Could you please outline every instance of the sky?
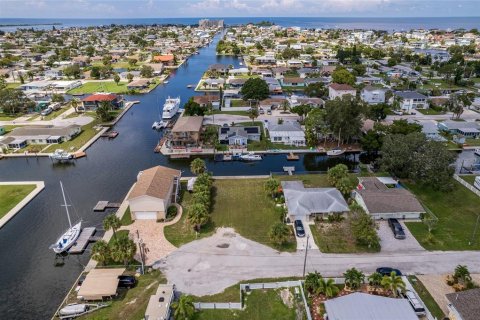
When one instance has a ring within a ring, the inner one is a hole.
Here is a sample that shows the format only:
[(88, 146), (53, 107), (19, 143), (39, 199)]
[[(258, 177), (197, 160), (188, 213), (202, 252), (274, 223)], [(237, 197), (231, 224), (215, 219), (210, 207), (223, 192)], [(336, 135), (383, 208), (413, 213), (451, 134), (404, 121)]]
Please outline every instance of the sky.
[(0, 18), (147, 18), (210, 17), (451, 17), (480, 16), (480, 0), (324, 0), (182, 0), (0, 0)]

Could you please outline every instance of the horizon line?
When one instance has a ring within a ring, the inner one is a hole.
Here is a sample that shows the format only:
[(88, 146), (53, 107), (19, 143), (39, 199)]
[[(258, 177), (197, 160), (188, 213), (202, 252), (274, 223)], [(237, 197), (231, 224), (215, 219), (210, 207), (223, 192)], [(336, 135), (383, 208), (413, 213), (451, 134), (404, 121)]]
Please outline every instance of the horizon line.
[(199, 19), (214, 18), (218, 19), (225, 18), (280, 18), (345, 18), (359, 18), (380, 19), (384, 19), (386, 18), (391, 19), (414, 18), (480, 18), (480, 15), (474, 15), (470, 16), (384, 16), (380, 17), (376, 16), (207, 16), (185, 17), (138, 17), (134, 18), (118, 17), (100, 18), (78, 17), (75, 18), (71, 17), (58, 17), (54, 18), (48, 17), (44, 18), (32, 17), (0, 17), (0, 19), (54, 19), (77, 20), (103, 20), (122, 19), (126, 20), (145, 19)]

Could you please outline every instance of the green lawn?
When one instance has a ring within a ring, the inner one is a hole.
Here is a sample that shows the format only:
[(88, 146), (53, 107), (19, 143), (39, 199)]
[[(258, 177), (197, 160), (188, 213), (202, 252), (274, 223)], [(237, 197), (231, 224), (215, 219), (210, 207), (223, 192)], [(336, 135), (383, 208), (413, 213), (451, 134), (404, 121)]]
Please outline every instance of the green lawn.
[(14, 89), (20, 86), (22, 84), (20, 83), (7, 83), (7, 88), (11, 88)]
[(408, 276), (409, 281), (424, 303), (429, 311), (430, 311), (432, 315), (438, 319), (444, 319), (445, 316), (442, 310), (433, 298), (420, 280), (415, 276)]
[[(283, 246), (279, 247), (271, 242), (268, 233), (271, 225), (280, 220), (278, 213), (275, 209), (274, 201), (269, 198), (264, 190), (264, 179), (234, 179), (230, 180), (214, 180), (212, 194), (213, 198), (212, 202), (211, 223), (203, 228), (198, 237), (203, 237), (211, 235), (214, 229), (218, 227), (233, 227), (238, 233), (247, 238), (272, 247), (282, 251), (296, 251), (296, 244), (292, 231), (291, 240)], [(177, 246), (187, 243), (198, 238), (195, 233), (186, 221), (186, 215), (185, 213), (177, 224), (165, 227), (165, 236), (171, 243)], [(182, 206), (187, 207), (191, 196), (186, 192), (182, 201)]]
[(248, 112), (246, 111), (232, 111), (216, 110), (211, 113), (216, 114), (222, 114), (235, 115), (244, 116), (248, 116)]
[(472, 146), (480, 146), (480, 139), (466, 139), (465, 142), (467, 145)]
[(428, 250), (480, 250), (480, 234), (478, 231), (473, 244), (469, 245), (472, 237), (479, 212), (480, 202), (480, 198), (469, 190), (456, 181), (453, 181), (454, 185), (454, 190), (447, 192), (436, 191), (426, 187), (409, 183), (407, 185), (410, 190), (437, 216), (439, 220), (431, 235), (428, 234), (428, 230), (426, 225), (420, 222), (407, 222), (406, 224), (412, 233), (424, 248)]
[(0, 121), (10, 121), (14, 120), (22, 115), (9, 115), (2, 113), (0, 113)]
[(46, 120), (45, 121), (54, 119), (59, 116), (65, 112), (69, 109), (68, 107), (64, 107), (59, 109), (55, 111), (54, 111), (47, 116), (45, 116), (44, 115), (43, 120)]
[(121, 222), (122, 226), (126, 226), (132, 224), (133, 222), (131, 215), (130, 208), (128, 207), (125, 212), (122, 218), (121, 217)]
[(415, 110), (425, 115), (440, 115), (445, 113), (443, 112), (434, 110), (434, 109), (429, 108), (427, 109), (417, 109)]
[(245, 101), (241, 99), (234, 99), (230, 100), (230, 107), (250, 107), (250, 105), (248, 101)]
[(474, 184), (475, 178), (478, 176), (474, 175), (461, 175), (460, 177), (467, 182), (473, 186)]
[(300, 180), (303, 182), (305, 187), (332, 187), (332, 186), (328, 181), (327, 175), (325, 174), (306, 174), (304, 175), (296, 175), (290, 176), (284, 175), (276, 176), (274, 177), (278, 179), (281, 181), (285, 181)]
[(36, 185), (0, 185), (0, 219), (13, 208), (22, 200), (35, 189)]
[(119, 297), (114, 298), (110, 306), (99, 310), (95, 312), (79, 318), (77, 319), (104, 320), (111, 320), (115, 319), (122, 320), (124, 319), (139, 320), (143, 319), (151, 295), (155, 294), (159, 284), (163, 284), (167, 281), (158, 270), (153, 270), (153, 271), (138, 278), (138, 282), (136, 287), (125, 291), (122, 291)]
[(87, 82), (81, 86), (68, 91), (67, 94), (89, 94), (97, 92), (123, 93), (128, 91), (126, 86), (127, 82), (121, 82), (117, 85), (114, 81), (103, 81), (99, 82)]
[(82, 132), (77, 136), (71, 140), (63, 142), (59, 144), (54, 144), (47, 148), (44, 152), (48, 153), (49, 152), (54, 152), (55, 150), (60, 148), (70, 152), (79, 150), (83, 146), (99, 132), (94, 128), (99, 122), (97, 119), (88, 124), (82, 127)]

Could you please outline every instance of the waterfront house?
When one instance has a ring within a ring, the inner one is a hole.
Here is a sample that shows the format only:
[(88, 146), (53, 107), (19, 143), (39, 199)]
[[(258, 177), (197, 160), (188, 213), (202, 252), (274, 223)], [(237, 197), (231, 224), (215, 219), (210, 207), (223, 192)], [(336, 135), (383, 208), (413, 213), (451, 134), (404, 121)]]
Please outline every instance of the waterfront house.
[(249, 141), (260, 141), (261, 137), (261, 132), (259, 126), (230, 126), (226, 127), (219, 127), (219, 141), (221, 144), (236, 145), (246, 146)]
[(363, 101), (369, 104), (375, 104), (384, 103), (385, 101), (385, 90), (380, 88), (376, 88), (371, 86), (366, 86), (368, 87), (363, 88), (360, 96), (362, 100)]
[[(404, 111), (408, 113), (415, 109), (419, 109), (428, 108), (427, 97), (415, 91), (398, 91), (394, 92), (394, 96), (399, 97), (400, 99), (400, 108)], [(391, 97), (390, 102), (392, 103), (395, 97)]]
[(42, 91), (48, 89), (48, 88), (50, 85), (51, 84), (47, 81), (33, 81), (28, 83), (20, 85), (18, 88), (19, 89), (25, 91)]
[(356, 89), (347, 84), (341, 84), (333, 83), (329, 85), (329, 99), (333, 100), (336, 98), (340, 98), (344, 96), (345, 95), (350, 95), (354, 97), (356, 96)]
[(228, 84), (230, 89), (241, 89), (247, 80), (246, 78), (231, 78), (227, 79), (227, 84)]
[(302, 181), (282, 181), (281, 184), (288, 215), (291, 221), (298, 219), (309, 221), (311, 218), (318, 217), (325, 218), (332, 214), (341, 214), (349, 211), (348, 205), (339, 190), (335, 188), (305, 188), (305, 187)]
[(177, 200), (180, 184), (181, 171), (162, 166), (157, 166), (140, 172), (137, 177), (137, 181), (127, 199), (129, 206), (132, 220), (164, 220), (166, 217), (167, 210), (170, 205), (177, 202)]
[(480, 304), (478, 303), (480, 300), (480, 289), (478, 288), (468, 290), (459, 292), (449, 293), (445, 295), (448, 301), (447, 307), (449, 312), (447, 317), (452, 320), (476, 320), (480, 319)]
[(197, 103), (203, 108), (207, 108), (209, 104), (213, 104), (212, 105), (214, 109), (219, 109), (220, 105), (220, 97), (217, 95), (198, 95), (200, 96), (195, 96), (193, 97), (193, 101)]
[(98, 94), (93, 94), (83, 99), (82, 100), (82, 106), (78, 110), (94, 110), (98, 108), (103, 102), (108, 102), (112, 109), (123, 108), (123, 101), (122, 97), (115, 94), (105, 93), (96, 93)]
[(170, 139), (170, 143), (172, 147), (177, 147), (198, 146), (200, 143), (200, 137), (202, 129), (203, 120), (203, 116), (183, 116), (178, 119), (173, 128), (171, 132)]
[(303, 88), (305, 85), (305, 80), (304, 78), (296, 77), (286, 77), (282, 79), (281, 80), (282, 86), (284, 86), (296, 88)]
[[(25, 145), (28, 144), (54, 144), (59, 143), (70, 140), (76, 136), (81, 133), (81, 127), (78, 125), (70, 125), (62, 127), (52, 126), (27, 126), (19, 127), (14, 129), (9, 133), (6, 136), (18, 141), (25, 141)], [(19, 146), (11, 146), (15, 148)]]
[(287, 145), (298, 146), (305, 146), (306, 142), (304, 130), (303, 130), (298, 122), (285, 122), (281, 124), (271, 124), (267, 123), (267, 127), (271, 141), (275, 143), (279, 143)]
[[(202, 80), (202, 81), (199, 87), (199, 88), (205, 90), (216, 90), (222, 87), (223, 88), (225, 83), (225, 79), (221, 78), (209, 78)], [(244, 79), (239, 79), (242, 80)]]
[(216, 63), (218, 64), (213, 64), (208, 67), (208, 70), (211, 71), (217, 72), (222, 75), (227, 75), (230, 69), (228, 65), (224, 64)]
[(127, 89), (130, 90), (143, 90), (148, 88), (150, 84), (150, 80), (146, 79), (137, 79), (139, 80), (134, 80), (127, 84)]
[(82, 82), (78, 80), (61, 80), (59, 81), (51, 81), (50, 84), (52, 89), (54, 90), (63, 91), (65, 92), (81, 86), (82, 84)]
[(480, 126), (476, 122), (456, 121), (450, 120), (438, 123), (438, 128), (443, 131), (448, 132), (454, 135), (460, 135), (469, 138), (476, 138), (480, 136)]
[(425, 209), (412, 193), (404, 188), (399, 186), (397, 181), (389, 177), (358, 177), (359, 183), (356, 190), (353, 191), (353, 197), (362, 208), (375, 219), (386, 219), (390, 218), (407, 219), (419, 219), (425, 213)]
[(174, 65), (175, 58), (173, 54), (163, 54), (165, 55), (161, 55), (153, 56), (153, 59), (152, 59), (154, 63), (162, 63), (163, 65), (172, 66)]
[(255, 62), (260, 65), (266, 65), (275, 66), (276, 64), (276, 57), (275, 59), (274, 55), (263, 55), (265, 56), (260, 56), (255, 58)]

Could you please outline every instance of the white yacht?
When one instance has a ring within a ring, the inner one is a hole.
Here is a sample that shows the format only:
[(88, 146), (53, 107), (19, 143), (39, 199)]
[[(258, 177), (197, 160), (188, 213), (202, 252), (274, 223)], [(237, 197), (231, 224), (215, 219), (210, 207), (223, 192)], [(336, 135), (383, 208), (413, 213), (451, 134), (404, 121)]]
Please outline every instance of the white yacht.
[(327, 151), (327, 156), (337, 156), (342, 154), (345, 153), (345, 150), (339, 148), (335, 148)]
[(250, 152), (247, 154), (240, 155), (240, 159), (244, 161), (258, 161), (262, 160), (262, 156), (260, 155), (255, 154), (252, 152)]
[(69, 228), (57, 239), (56, 243), (52, 244), (50, 247), (55, 253), (59, 254), (66, 251), (75, 243), (78, 238), (80, 234), (81, 228), (81, 221), (72, 226), (65, 195), (62, 182), (60, 182), (64, 204), (69, 224)]
[(155, 121), (152, 125), (152, 129), (159, 130), (163, 129), (168, 125), (169, 121), (165, 121), (163, 120), (161, 121)]
[(71, 160), (73, 159), (73, 155), (67, 152), (62, 149), (56, 149), (55, 152), (49, 155), (50, 159), (55, 160), (61, 160), (59, 161), (66, 160)]
[(165, 119), (170, 119), (175, 116), (178, 111), (180, 108), (180, 97), (174, 98), (172, 98), (168, 97), (165, 102), (163, 109), (162, 118)]

